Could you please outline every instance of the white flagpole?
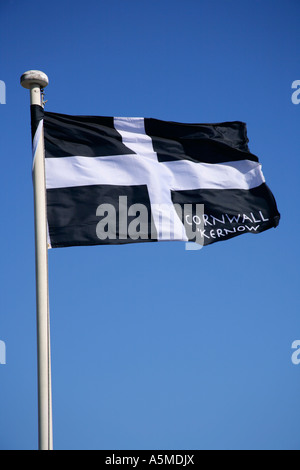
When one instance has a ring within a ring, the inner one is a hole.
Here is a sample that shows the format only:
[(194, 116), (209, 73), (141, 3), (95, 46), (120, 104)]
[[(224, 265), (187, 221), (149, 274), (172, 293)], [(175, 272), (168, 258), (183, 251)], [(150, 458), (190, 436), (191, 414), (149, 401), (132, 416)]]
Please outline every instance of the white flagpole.
[[(41, 123), (34, 137), (33, 146), (33, 176), (34, 198), (35, 242), (36, 272), (36, 297), (37, 319), (37, 345), (38, 367), (38, 396), (39, 450), (53, 450), (52, 423), (52, 408), (50, 344), (49, 307), (48, 266), (46, 195), (44, 153), (44, 139), (42, 123)], [(20, 81), (22, 86), (30, 90), (30, 104), (42, 106), (41, 90), (48, 85), (48, 78), (43, 72), (32, 70), (22, 74)]]

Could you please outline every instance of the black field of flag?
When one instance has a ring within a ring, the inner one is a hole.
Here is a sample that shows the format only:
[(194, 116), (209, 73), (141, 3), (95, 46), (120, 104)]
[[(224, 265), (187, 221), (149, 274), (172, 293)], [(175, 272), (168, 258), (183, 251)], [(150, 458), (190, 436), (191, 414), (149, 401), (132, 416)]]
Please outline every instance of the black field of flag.
[(128, 118), (85, 116), (75, 116), (46, 112), (40, 106), (32, 105), (32, 139), (36, 139), (42, 124), (44, 129), (49, 247), (59, 247), (130, 243), (173, 240), (192, 241), (206, 245), (247, 233), (257, 234), (278, 225), (280, 217), (274, 197), (266, 183), (257, 157), (250, 152), (245, 124), (237, 121), (214, 124), (185, 124), (145, 118)]

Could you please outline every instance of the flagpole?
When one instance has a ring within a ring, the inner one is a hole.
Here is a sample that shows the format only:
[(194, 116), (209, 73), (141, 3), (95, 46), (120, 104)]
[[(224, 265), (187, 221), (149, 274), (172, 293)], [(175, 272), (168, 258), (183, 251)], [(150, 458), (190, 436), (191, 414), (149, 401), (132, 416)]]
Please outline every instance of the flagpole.
[[(52, 403), (51, 380), (50, 337), (49, 312), (48, 262), (47, 229), (46, 196), (43, 129), (41, 125), (34, 137), (33, 148), (33, 175), (34, 201), (35, 245), (36, 281), (36, 300), (37, 334), (38, 382), (38, 400), (39, 450), (53, 450), (52, 423)], [(25, 88), (30, 90), (30, 104), (42, 106), (41, 90), (48, 85), (48, 78), (43, 72), (32, 70), (23, 74), (20, 79), (21, 85)]]

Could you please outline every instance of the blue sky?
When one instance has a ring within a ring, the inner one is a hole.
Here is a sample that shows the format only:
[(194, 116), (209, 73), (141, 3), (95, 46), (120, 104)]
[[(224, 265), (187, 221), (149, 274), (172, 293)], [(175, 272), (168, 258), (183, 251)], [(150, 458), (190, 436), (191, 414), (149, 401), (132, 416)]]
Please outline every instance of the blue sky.
[(186, 251), (182, 242), (57, 249), (49, 252), (54, 444), (55, 449), (299, 449), (300, 367), (292, 364), (292, 343), (300, 338), (299, 299), (299, 129), (300, 107), (291, 102), (293, 80), (300, 80), (299, 27), (300, 4), (298, 0), (211, 0), (167, 0), (53, 1), (49, 2), (1, 0), (0, 59), (0, 79), (6, 83), (6, 104), (0, 105), (1, 139), (1, 292), (0, 339), (6, 344), (6, 364), (0, 364), (0, 449), (37, 449), (37, 392), (33, 205), (29, 95), (19, 84), (20, 75), (27, 70), (40, 69), (48, 75), (50, 82), (46, 90), (46, 110), (70, 114), (91, 114), (109, 116), (142, 116), (184, 122), (216, 122), (238, 120), (247, 122), (250, 150), (259, 156), (267, 182), (275, 196), (282, 217), (279, 227), (258, 235), (245, 235), (195, 251)]

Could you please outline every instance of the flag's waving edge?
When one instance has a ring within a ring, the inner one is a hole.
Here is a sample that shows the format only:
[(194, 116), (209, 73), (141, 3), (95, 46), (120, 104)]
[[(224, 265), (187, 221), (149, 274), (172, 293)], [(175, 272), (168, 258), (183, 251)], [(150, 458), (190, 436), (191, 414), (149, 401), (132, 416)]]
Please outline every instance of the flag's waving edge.
[(90, 116), (75, 116), (46, 112), (39, 106), (32, 106), (32, 127), (33, 139), (37, 133), (39, 121), (44, 123), (46, 184), (49, 233), (52, 247), (116, 244), (170, 240), (194, 241), (206, 245), (231, 238), (244, 233), (259, 233), (278, 225), (280, 217), (273, 194), (266, 184), (258, 158), (249, 151), (246, 125), (240, 121), (215, 124), (184, 124), (145, 118), (121, 118)]

